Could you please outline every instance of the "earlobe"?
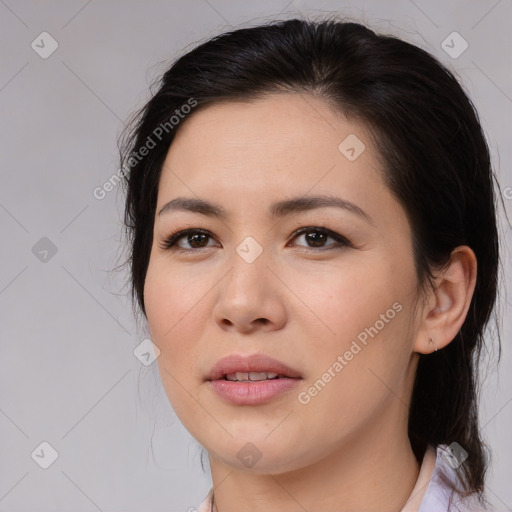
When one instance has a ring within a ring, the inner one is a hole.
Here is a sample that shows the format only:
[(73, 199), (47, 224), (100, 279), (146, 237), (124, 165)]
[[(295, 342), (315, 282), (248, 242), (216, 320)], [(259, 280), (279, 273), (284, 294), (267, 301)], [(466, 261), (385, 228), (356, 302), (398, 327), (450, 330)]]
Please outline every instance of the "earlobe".
[(416, 353), (428, 354), (440, 350), (449, 344), (456, 336), (463, 324), (469, 309), (476, 282), (477, 263), (475, 253), (467, 246), (460, 246), (452, 251), (450, 261), (438, 274), (435, 279), (434, 289), (429, 291), (428, 297), (424, 304), (422, 315), (423, 315), (413, 348)]
[(434, 346), (434, 351), (437, 352), (438, 350), (437, 346), (435, 342), (432, 338), (429, 338), (428, 342)]

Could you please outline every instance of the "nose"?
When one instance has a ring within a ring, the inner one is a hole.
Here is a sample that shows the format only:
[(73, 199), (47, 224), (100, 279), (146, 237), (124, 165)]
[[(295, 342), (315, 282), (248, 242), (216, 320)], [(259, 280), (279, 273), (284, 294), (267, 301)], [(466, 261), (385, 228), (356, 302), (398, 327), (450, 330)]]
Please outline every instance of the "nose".
[(249, 333), (259, 329), (266, 331), (270, 331), (282, 328), (286, 321), (285, 298), (285, 292), (281, 283), (269, 268), (270, 263), (264, 251), (257, 259), (251, 262), (247, 261), (235, 251), (230, 261), (231, 267), (219, 284), (213, 314), (214, 320), (223, 331), (236, 331), (242, 333)]

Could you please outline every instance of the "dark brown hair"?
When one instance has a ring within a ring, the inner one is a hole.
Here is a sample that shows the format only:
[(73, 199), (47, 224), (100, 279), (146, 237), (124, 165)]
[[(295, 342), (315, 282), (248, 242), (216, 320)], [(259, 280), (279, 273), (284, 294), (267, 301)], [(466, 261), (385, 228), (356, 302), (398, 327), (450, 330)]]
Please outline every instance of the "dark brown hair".
[[(453, 341), (433, 355), (420, 356), (409, 415), (409, 437), (416, 456), (421, 459), (427, 445), (458, 443), (470, 454), (458, 473), (464, 490), (483, 499), (484, 478), (488, 460), (478, 425), (477, 402), (478, 365), (484, 341), (483, 334), (495, 305), (499, 263), (499, 250), (493, 182), (499, 187), (492, 169), (488, 147), (473, 104), (451, 72), (429, 53), (396, 37), (378, 34), (361, 24), (330, 19), (311, 21), (292, 19), (224, 33), (201, 44), (176, 60), (160, 80), (157, 92), (135, 117), (121, 146), (121, 166), (127, 170), (125, 222), (130, 252), (132, 298), (145, 316), (143, 291), (151, 247), (159, 178), (164, 160), (177, 130), (187, 119), (182, 106), (196, 102), (188, 115), (220, 101), (240, 100), (249, 101), (274, 92), (308, 92), (324, 99), (350, 119), (363, 121), (376, 140), (384, 166), (384, 181), (405, 210), (412, 226), (415, 263), (419, 284), (432, 284), (433, 271), (448, 263), (453, 248), (467, 244), (476, 254), (478, 269), (476, 286), (465, 322)], [(156, 144), (148, 151), (141, 151), (151, 138)], [(172, 127), (168, 121), (177, 114), (181, 119)]]

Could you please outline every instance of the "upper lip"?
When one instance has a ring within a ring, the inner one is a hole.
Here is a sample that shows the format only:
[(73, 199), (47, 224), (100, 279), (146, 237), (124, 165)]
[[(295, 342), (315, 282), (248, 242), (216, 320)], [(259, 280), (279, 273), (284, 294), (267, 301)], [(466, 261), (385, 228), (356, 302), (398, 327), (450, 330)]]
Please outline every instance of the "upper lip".
[(254, 354), (250, 355), (232, 354), (231, 355), (221, 358), (211, 369), (206, 378), (208, 380), (215, 380), (223, 378), (226, 375), (237, 372), (272, 372), (292, 378), (301, 378), (300, 373), (282, 362), (264, 354)]

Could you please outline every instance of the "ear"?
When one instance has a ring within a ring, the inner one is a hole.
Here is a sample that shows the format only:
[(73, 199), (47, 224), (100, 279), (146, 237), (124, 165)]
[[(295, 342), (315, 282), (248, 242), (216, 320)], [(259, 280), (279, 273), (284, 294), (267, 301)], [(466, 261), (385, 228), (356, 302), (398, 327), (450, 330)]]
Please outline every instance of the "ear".
[(474, 252), (467, 246), (459, 246), (452, 251), (450, 261), (435, 277), (435, 290), (429, 288), (421, 312), (421, 323), (413, 347), (414, 352), (426, 354), (445, 347), (454, 339), (462, 326), (467, 314), (475, 288), (477, 271), (477, 261)]

